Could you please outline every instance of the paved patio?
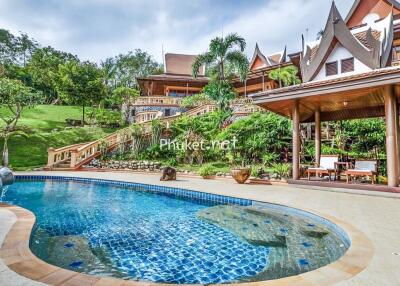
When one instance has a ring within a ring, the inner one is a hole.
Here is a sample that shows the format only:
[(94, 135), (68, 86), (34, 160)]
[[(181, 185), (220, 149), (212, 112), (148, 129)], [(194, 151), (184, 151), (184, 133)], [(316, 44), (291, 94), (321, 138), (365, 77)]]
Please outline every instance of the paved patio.
[[(182, 177), (175, 182), (159, 182), (159, 175), (118, 172), (111, 173), (91, 172), (33, 172), (24, 174), (74, 176), (80, 177), (108, 179), (178, 187), (218, 194), (227, 195), (255, 200), (281, 204), (307, 210), (335, 218), (355, 227), (366, 235), (373, 244), (373, 257), (365, 270), (350, 279), (338, 283), (334, 285), (354, 285), (371, 286), (400, 285), (400, 257), (392, 253), (400, 253), (400, 225), (397, 221), (400, 217), (400, 194), (384, 193), (376, 193), (367, 191), (315, 188), (304, 186), (292, 186), (239, 185), (231, 180), (222, 179), (214, 180), (206, 180), (194, 178)], [(45, 285), (27, 279), (13, 272), (0, 259), (0, 285), (4, 286), (27, 285)], [(16, 216), (8, 210), (0, 208), (0, 245), (3, 241), (5, 236), (16, 220)]]

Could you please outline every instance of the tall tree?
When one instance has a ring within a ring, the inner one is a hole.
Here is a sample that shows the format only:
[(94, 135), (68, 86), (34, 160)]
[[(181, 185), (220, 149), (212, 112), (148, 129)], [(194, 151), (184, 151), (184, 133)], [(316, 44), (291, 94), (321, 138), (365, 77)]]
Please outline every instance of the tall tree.
[(82, 125), (85, 125), (85, 106), (92, 106), (99, 103), (105, 96), (105, 87), (103, 81), (102, 72), (95, 64), (88, 62), (84, 62), (82, 63), (74, 61), (69, 61), (66, 63), (59, 66), (59, 75), (56, 81), (56, 89), (62, 99), (69, 104), (82, 106)]
[(208, 51), (198, 56), (193, 64), (192, 69), (193, 76), (197, 77), (201, 66), (205, 65), (211, 74), (217, 76), (219, 80), (224, 80), (233, 76), (234, 75), (238, 75), (243, 82), (246, 79), (249, 68), (249, 62), (244, 52), (246, 45), (245, 39), (235, 33), (227, 35), (226, 38), (218, 37), (211, 40)]
[(34, 106), (39, 100), (39, 96), (31, 88), (24, 86), (21, 81), (4, 78), (0, 78), (0, 108), (4, 110), (0, 114), (0, 118), (5, 124), (1, 131), (1, 136), (4, 140), (2, 159), (2, 165), (7, 167), (9, 163), (8, 152), (8, 141), (10, 137), (18, 131), (16, 127), (24, 108)]
[(121, 86), (125, 87), (134, 88), (138, 89), (136, 78), (141, 77), (145, 77), (152, 74), (157, 74), (162, 73), (163, 70), (161, 65), (154, 60), (148, 53), (138, 49), (133, 52), (129, 52), (126, 54), (121, 54), (113, 58), (109, 58), (102, 62), (101, 65), (106, 76), (106, 83), (114, 88)]
[(218, 37), (212, 40), (209, 46), (209, 50), (207, 52), (197, 56), (192, 66), (192, 73), (194, 77), (197, 77), (201, 66), (206, 65), (208, 71), (211, 76), (211, 80), (204, 89), (204, 93), (212, 99), (216, 101), (220, 109), (224, 111), (229, 111), (230, 107), (230, 101), (236, 97), (236, 93), (233, 87), (232, 82), (233, 77), (237, 75), (242, 81), (246, 80), (249, 69), (249, 62), (244, 52), (246, 45), (245, 39), (235, 34), (229, 34), (224, 38)]
[(59, 100), (56, 88), (56, 78), (58, 75), (59, 69), (59, 65), (64, 64), (69, 61), (73, 61), (77, 62), (79, 61), (78, 57), (68, 53), (56, 50), (50, 46), (48, 47), (40, 48), (36, 49), (32, 56), (28, 66), (28, 70), (32, 77), (32, 83), (33, 87), (37, 89), (42, 91), (45, 96), (46, 102), (55, 102), (59, 101)]

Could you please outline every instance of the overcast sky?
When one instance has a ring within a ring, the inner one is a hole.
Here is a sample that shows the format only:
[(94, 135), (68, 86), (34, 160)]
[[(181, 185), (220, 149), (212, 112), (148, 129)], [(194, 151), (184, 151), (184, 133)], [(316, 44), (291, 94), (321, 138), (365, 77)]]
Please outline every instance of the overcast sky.
[[(196, 54), (206, 51), (210, 38), (232, 32), (236, 32), (245, 38), (248, 44), (246, 52), (250, 58), (257, 41), (262, 51), (266, 55), (283, 49), (286, 44), (290, 53), (301, 49), (301, 34), (308, 30), (308, 40), (314, 40), (317, 33), (325, 24), (332, 0), (0, 0), (0, 27), (15, 33), (21, 31), (27, 33), (44, 46), (50, 45), (57, 49), (67, 51), (77, 55), (83, 60), (90, 60), (98, 62), (108, 57), (136, 49), (142, 49), (153, 55), (155, 59), (162, 62), (162, 45), (165, 52)], [(350, 8), (353, 0), (335, 0), (344, 18)]]

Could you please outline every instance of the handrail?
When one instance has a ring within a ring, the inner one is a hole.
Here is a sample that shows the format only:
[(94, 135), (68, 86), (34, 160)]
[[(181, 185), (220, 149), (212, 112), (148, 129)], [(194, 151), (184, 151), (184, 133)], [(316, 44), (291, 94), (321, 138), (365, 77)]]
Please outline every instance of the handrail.
[[(90, 142), (71, 145), (56, 149), (52, 148), (48, 148), (48, 160), (47, 167), (51, 168), (59, 164), (70, 160), (70, 165), (68, 166), (72, 169), (76, 169), (87, 163), (94, 158), (100, 155), (101, 144), (106, 142), (108, 150), (115, 148), (121, 141), (120, 135), (123, 131), (128, 129), (128, 127), (110, 134), (103, 138)], [(217, 107), (213, 104), (207, 104), (192, 109), (184, 113), (189, 117), (193, 117), (214, 111)], [(172, 122), (181, 116), (181, 114), (177, 114), (172, 116), (160, 118), (160, 120), (168, 130), (170, 127)], [(137, 123), (143, 126), (144, 132), (147, 135), (151, 133), (151, 120)], [(239, 105), (244, 112), (250, 112), (254, 107), (244, 105), (242, 100)]]

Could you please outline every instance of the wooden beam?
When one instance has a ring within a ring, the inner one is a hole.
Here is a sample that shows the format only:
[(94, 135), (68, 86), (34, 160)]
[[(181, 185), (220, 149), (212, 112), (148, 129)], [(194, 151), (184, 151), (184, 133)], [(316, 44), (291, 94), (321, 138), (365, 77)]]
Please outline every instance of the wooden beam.
[(315, 160), (317, 165), (319, 166), (320, 162), (321, 152), (321, 123), (320, 112), (321, 111), (317, 110), (315, 112)]
[(399, 124), (398, 113), (397, 98), (396, 98), (393, 86), (389, 86), (384, 89), (385, 101), (385, 106), (386, 128), (386, 145), (387, 161), (387, 165), (388, 187), (397, 187), (399, 184), (399, 172), (398, 135), (398, 122)]
[(292, 113), (293, 127), (293, 144), (292, 157), (293, 179), (296, 180), (300, 178), (300, 121), (299, 102), (295, 101), (293, 105)]

